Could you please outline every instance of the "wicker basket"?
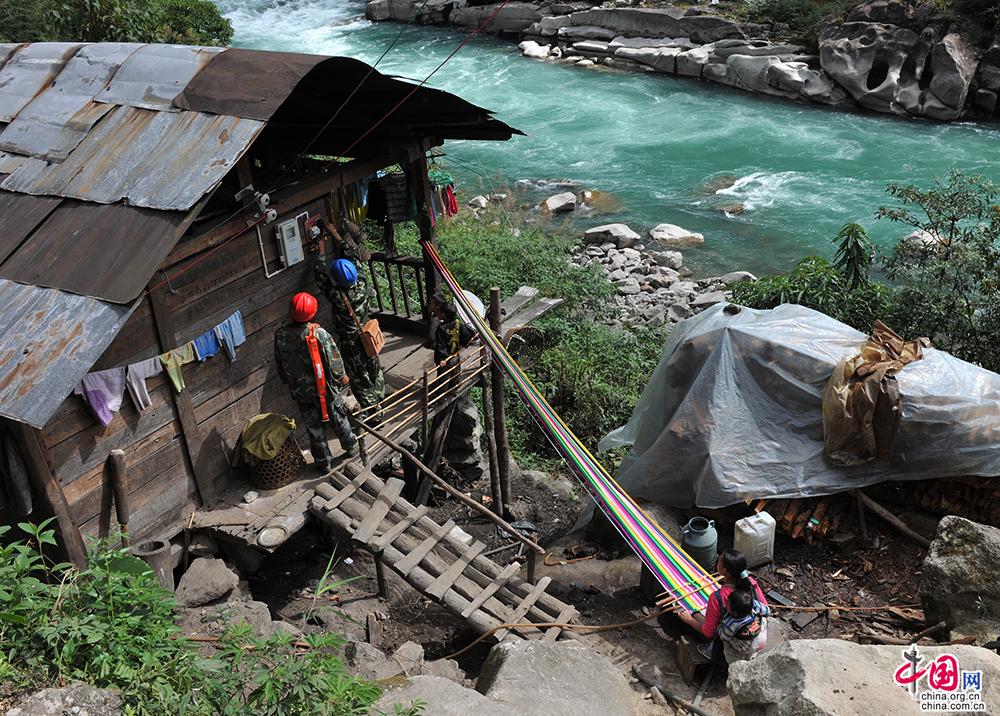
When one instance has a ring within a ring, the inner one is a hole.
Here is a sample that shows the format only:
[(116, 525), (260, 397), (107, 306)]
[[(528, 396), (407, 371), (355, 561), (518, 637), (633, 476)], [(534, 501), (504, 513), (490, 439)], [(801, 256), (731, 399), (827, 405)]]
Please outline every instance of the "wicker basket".
[(271, 460), (258, 460), (246, 470), (250, 481), (258, 487), (267, 490), (277, 489), (291, 483), (298, 479), (300, 471), (306, 465), (294, 435), (289, 434), (278, 454)]

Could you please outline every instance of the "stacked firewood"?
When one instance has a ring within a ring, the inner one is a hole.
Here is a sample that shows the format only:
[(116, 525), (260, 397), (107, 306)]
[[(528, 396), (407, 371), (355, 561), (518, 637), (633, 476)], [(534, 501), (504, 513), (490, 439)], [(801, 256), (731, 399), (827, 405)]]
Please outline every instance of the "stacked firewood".
[(759, 500), (752, 506), (755, 512), (766, 510), (776, 521), (776, 530), (795, 539), (804, 538), (808, 543), (817, 537), (824, 537), (837, 531), (843, 521), (849, 517), (852, 500), (847, 495), (831, 495), (823, 497), (793, 499)]
[(991, 525), (1000, 525), (1000, 478), (959, 477), (916, 482), (909, 496), (919, 506), (932, 513), (957, 515), (978, 522)]

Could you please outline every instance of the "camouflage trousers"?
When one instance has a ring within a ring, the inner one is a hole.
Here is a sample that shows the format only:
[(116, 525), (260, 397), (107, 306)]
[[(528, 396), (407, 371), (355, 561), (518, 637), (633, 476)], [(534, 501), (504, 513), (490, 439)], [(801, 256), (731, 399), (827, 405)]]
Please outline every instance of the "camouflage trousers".
[(338, 343), (346, 372), (350, 379), (350, 388), (363, 409), (377, 403), (384, 397), (384, 377), (378, 356), (370, 357), (366, 354), (359, 342), (349, 343), (341, 338)]
[(327, 424), (323, 422), (320, 408), (317, 402), (298, 403), (299, 415), (310, 441), (310, 450), (315, 463), (321, 467), (328, 468), (332, 461), (332, 455), (327, 440), (327, 426), (331, 425), (345, 451), (351, 449), (357, 441), (348, 418), (347, 411), (342, 399), (338, 395), (328, 402), (328, 412), (330, 420)]

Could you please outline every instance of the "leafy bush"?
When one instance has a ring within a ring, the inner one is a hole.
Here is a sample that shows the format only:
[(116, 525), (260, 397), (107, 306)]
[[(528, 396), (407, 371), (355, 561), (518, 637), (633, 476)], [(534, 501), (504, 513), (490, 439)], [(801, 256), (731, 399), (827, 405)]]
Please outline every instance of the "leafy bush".
[[(25, 690), (77, 680), (120, 691), (126, 716), (161, 716), (168, 713), (195, 716), (363, 716), (382, 694), (375, 685), (346, 674), (339, 654), (344, 642), (334, 635), (308, 636), (300, 644), (284, 633), (264, 639), (255, 637), (247, 625), (230, 627), (220, 639), (218, 654), (212, 659), (202, 659), (176, 626), (173, 596), (162, 589), (144, 562), (104, 543), (90, 552), (88, 566), (80, 571), (68, 563), (54, 563), (42, 553), (56, 544), (50, 520), (37, 526), (22, 522), (17, 527), (29, 537), (0, 547), (0, 680)], [(417, 714), (417, 707), (397, 710), (398, 714)], [(0, 539), (11, 529), (0, 526)]]
[(921, 233), (923, 240), (902, 240), (885, 261), (886, 273), (898, 286), (889, 315), (890, 325), (908, 336), (922, 335), (931, 338), (936, 347), (994, 370), (1000, 370), (996, 347), (1000, 332), (1000, 200), (1000, 187), (983, 177), (951, 172), (945, 180), (936, 180), (929, 190), (895, 184), (888, 186), (888, 192), (900, 202), (899, 206), (879, 209), (878, 216), (904, 225)]
[(801, 259), (789, 273), (765, 276), (753, 282), (741, 282), (733, 287), (732, 302), (754, 308), (769, 309), (785, 303), (795, 303), (817, 310), (864, 332), (869, 332), (875, 320), (884, 316), (889, 305), (890, 289), (877, 283), (867, 282), (852, 288), (850, 280), (840, 269), (822, 257), (812, 256)]
[(25, 0), (16, 2), (0, 0), (0, 42), (31, 42), (59, 40), (97, 42), (165, 42), (182, 44), (227, 45), (232, 39), (232, 27), (210, 0)]

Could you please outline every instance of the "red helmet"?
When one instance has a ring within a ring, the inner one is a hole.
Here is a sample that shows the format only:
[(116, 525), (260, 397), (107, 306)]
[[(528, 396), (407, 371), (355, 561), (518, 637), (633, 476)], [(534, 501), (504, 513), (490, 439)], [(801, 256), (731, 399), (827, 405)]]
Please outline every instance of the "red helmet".
[(312, 294), (301, 292), (294, 295), (291, 300), (290, 307), (290, 315), (292, 319), (297, 322), (306, 322), (310, 320), (316, 315), (318, 308), (317, 300)]

